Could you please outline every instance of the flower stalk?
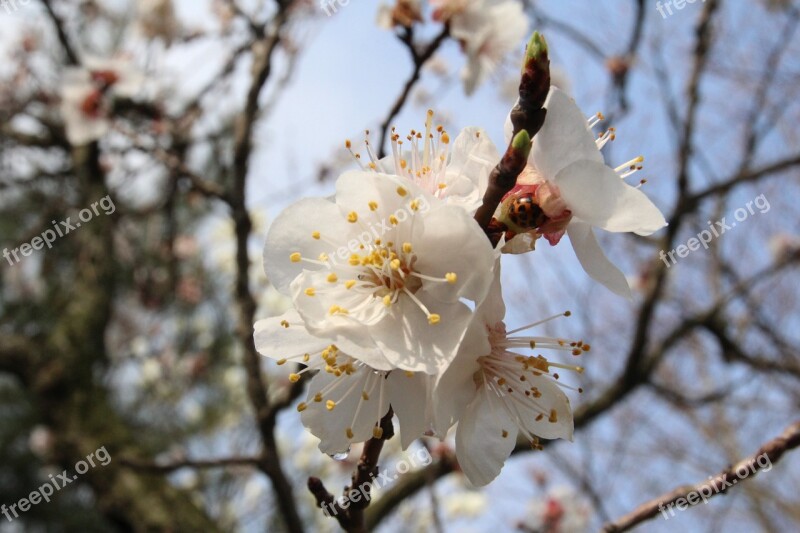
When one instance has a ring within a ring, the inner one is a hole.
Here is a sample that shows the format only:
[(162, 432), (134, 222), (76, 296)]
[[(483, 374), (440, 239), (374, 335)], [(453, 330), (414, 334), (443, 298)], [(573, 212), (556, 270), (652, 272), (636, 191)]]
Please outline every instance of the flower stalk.
[(544, 105), (550, 86), (550, 64), (547, 43), (541, 34), (534, 32), (528, 44), (523, 64), (519, 89), (519, 101), (511, 112), (511, 119), (514, 127), (512, 139), (505, 153), (491, 174), (481, 207), (476, 212), (475, 219), (495, 246), (504, 232), (492, 225), (493, 215), (503, 197), (516, 185), (517, 179), (525, 168), (533, 137), (538, 133), (544, 123), (546, 112)]

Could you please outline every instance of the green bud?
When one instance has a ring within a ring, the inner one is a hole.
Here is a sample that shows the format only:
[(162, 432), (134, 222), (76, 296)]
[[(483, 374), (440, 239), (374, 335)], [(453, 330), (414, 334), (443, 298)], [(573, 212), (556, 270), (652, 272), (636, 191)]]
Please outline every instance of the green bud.
[(512, 148), (516, 151), (523, 151), (526, 160), (532, 147), (531, 138), (527, 131), (523, 129), (518, 132), (514, 137), (511, 144)]
[(530, 60), (537, 60), (548, 54), (548, 48), (547, 43), (543, 35), (542, 35), (537, 31), (535, 31), (528, 43), (526, 50), (526, 54), (523, 63), (523, 71)]

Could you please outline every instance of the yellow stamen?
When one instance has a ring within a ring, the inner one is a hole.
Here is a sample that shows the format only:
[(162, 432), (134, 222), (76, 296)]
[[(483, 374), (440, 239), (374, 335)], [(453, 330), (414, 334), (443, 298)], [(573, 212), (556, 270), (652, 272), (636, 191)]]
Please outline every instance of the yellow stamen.
[(294, 263), (300, 262), (302, 258), (302, 256), (299, 252), (295, 252), (290, 255), (290, 261)]

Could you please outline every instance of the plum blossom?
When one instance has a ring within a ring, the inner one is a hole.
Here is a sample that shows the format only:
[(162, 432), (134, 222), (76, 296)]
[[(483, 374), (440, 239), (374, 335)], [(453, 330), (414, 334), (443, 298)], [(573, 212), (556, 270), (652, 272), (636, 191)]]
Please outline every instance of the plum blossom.
[(417, 185), (430, 195), (451, 205), (460, 206), (472, 215), (480, 206), (487, 187), (490, 173), (500, 159), (500, 154), (486, 132), (479, 127), (466, 127), (453, 141), (442, 125), (434, 127), (433, 123), (434, 111), (428, 110), (424, 132), (413, 130), (403, 139), (393, 127), (390, 138), (392, 154), (378, 161), (368, 139), (364, 142), (370, 162), (363, 164), (361, 155), (352, 152), (352, 143), (348, 140), (346, 145), (362, 169), (399, 176)]
[(110, 113), (114, 98), (132, 98), (141, 90), (144, 78), (126, 59), (105, 59), (87, 58), (82, 67), (72, 67), (65, 69), (62, 82), (61, 101), (61, 113), (65, 124), (67, 139), (74, 145), (83, 145), (95, 141), (107, 133), (111, 125)]
[(490, 287), (496, 254), (481, 228), (463, 208), (446, 204), (407, 179), (397, 176), (367, 171), (350, 171), (337, 179), (335, 199), (308, 198), (291, 205), (277, 217), (269, 231), (264, 256), (265, 272), (278, 290), (290, 296), (309, 333), (327, 339), (354, 358), (378, 371), (397, 369), (435, 374), (452, 360), (461, 343), (471, 316), (471, 310), (461, 299), (481, 304)]
[(561, 388), (572, 388), (561, 383), (557, 370), (564, 369), (582, 373), (582, 367), (554, 362), (541, 355), (521, 355), (520, 350), (553, 350), (579, 355), (591, 348), (586, 343), (539, 336), (515, 335), (561, 315), (508, 331), (504, 323), (505, 307), (500, 293), (499, 276), (495, 278), (493, 289), (475, 313), (473, 323), (455, 360), (437, 380), (434, 396), (436, 430), (441, 433), (454, 422), (458, 422), (456, 433), (456, 456), (465, 475), (476, 486), (486, 485), (496, 477), (517, 443), (519, 433), (535, 448), (540, 448), (539, 439), (572, 439), (573, 419), (569, 400)]
[(298, 405), (302, 422), (311, 433), (320, 439), (319, 448), (322, 452), (332, 455), (348, 451), (351, 444), (382, 436), (380, 421), (387, 413), (391, 404), (399, 420), (403, 450), (430, 428), (432, 385), (432, 376), (400, 370), (384, 371), (376, 370), (341, 351), (336, 345), (309, 334), (299, 314), (293, 309), (282, 315), (258, 321), (255, 325), (255, 345), (258, 352), (277, 361), (280, 366), (289, 362), (301, 364), (306, 367), (288, 377), (293, 382), (298, 381), (302, 374), (316, 372), (310, 381), (307, 400)]
[[(587, 120), (572, 99), (560, 89), (552, 86), (545, 104), (547, 114), (544, 125), (535, 137), (526, 170), (517, 181), (517, 187), (510, 192), (496, 214), (496, 218), (518, 234), (506, 245), (505, 252), (518, 253), (530, 251), (537, 237), (542, 235), (554, 246), (566, 232), (583, 268), (591, 277), (617, 294), (630, 298), (630, 288), (624, 275), (605, 256), (594, 235), (593, 227), (612, 232), (632, 232), (638, 235), (649, 235), (667, 225), (661, 212), (640, 189), (629, 185), (623, 180), (641, 169), (642, 156), (613, 169), (606, 165), (600, 149), (617, 134), (613, 128), (596, 138), (591, 129), (603, 119), (601, 113)], [(509, 117), (506, 123), (506, 136), (510, 138), (513, 128)], [(520, 226), (518, 222), (521, 214), (528, 224)]]
[(528, 29), (528, 22), (521, 3), (516, 0), (436, 0), (431, 2), (434, 8), (434, 18), (450, 23), (450, 35), (460, 42), (463, 50), (467, 57), (467, 63), (462, 71), (461, 76), (465, 91), (470, 96), (502, 62), (509, 53), (515, 50), (524, 39)]

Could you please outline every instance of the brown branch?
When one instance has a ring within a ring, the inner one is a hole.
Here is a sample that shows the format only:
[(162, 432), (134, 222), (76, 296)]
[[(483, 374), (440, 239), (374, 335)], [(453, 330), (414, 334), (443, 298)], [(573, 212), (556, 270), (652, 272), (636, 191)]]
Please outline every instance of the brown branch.
[[(724, 470), (709, 480), (705, 480), (693, 485), (679, 487), (668, 493), (643, 504), (630, 513), (611, 523), (606, 524), (602, 530), (606, 533), (614, 533), (627, 531), (638, 525), (655, 517), (660, 513), (667, 517), (666, 511), (679, 500), (683, 500), (683, 505), (695, 498), (699, 504), (701, 493), (705, 499), (724, 493), (740, 479), (736, 472), (740, 470), (749, 471), (756, 464), (760, 465), (759, 459), (763, 456), (768, 457), (770, 466), (776, 464), (786, 452), (800, 446), (800, 420), (791, 425), (778, 437), (766, 443), (754, 454), (744, 459)], [(720, 486), (720, 490), (713, 490)]]
[[(351, 484), (344, 489), (343, 494), (347, 505), (335, 500), (334, 496), (328, 492), (321, 480), (315, 477), (308, 478), (308, 488), (315, 498), (317, 505), (323, 509), (328, 516), (333, 515), (344, 530), (350, 533), (364, 533), (373, 529), (365, 523), (365, 511), (370, 504), (370, 494), (372, 481), (378, 476), (378, 461), (385, 441), (394, 436), (394, 429), (392, 423), (393, 411), (390, 407), (388, 413), (380, 420), (381, 435), (365, 442), (361, 457), (354, 473), (351, 478)], [(359, 497), (354, 497), (354, 492)]]
[(800, 155), (794, 155), (785, 159), (748, 171), (744, 171), (739, 173), (727, 180), (710, 186), (692, 195), (687, 201), (687, 206), (693, 208), (702, 200), (712, 196), (724, 194), (729, 192), (736, 187), (743, 184), (755, 182), (770, 175), (785, 171), (800, 165)]
[(689, 186), (689, 171), (688, 167), (694, 151), (692, 140), (697, 112), (700, 101), (700, 93), (699, 89), (702, 76), (707, 65), (708, 57), (711, 46), (711, 25), (713, 16), (719, 5), (718, 0), (711, 0), (705, 4), (696, 33), (697, 37), (695, 47), (695, 60), (689, 83), (689, 87), (687, 91), (688, 102), (688, 108), (681, 135), (681, 146), (679, 150), (679, 162), (678, 185), (680, 196), (684, 197), (688, 194)]

